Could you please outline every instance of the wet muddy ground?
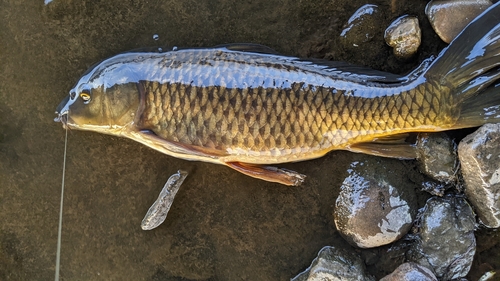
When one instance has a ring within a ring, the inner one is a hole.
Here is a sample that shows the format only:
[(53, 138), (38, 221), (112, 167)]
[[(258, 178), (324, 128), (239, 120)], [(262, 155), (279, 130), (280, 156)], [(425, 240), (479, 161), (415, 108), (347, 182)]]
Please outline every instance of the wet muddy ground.
[[(0, 7), (0, 280), (50, 280), (54, 276), (64, 137), (61, 124), (53, 122), (55, 108), (84, 71), (95, 62), (127, 50), (150, 46), (204, 47), (234, 42), (249, 42), (267, 45), (286, 55), (341, 60), (395, 73), (406, 73), (430, 55), (435, 55), (445, 46), (433, 32), (423, 13), (426, 1), (266, 1), (199, 0), (177, 1), (93, 1), (55, 0), (45, 6), (42, 1), (2, 0)], [(302, 187), (287, 187), (250, 178), (222, 166), (179, 160), (159, 153), (132, 141), (88, 132), (70, 131), (69, 135), (62, 245), (61, 276), (63, 280), (287, 280), (305, 269), (323, 246), (345, 244), (336, 231), (332, 214), (339, 188), (351, 163), (371, 156), (335, 151), (317, 160), (281, 166), (309, 175)], [(413, 60), (398, 62), (383, 41), (383, 31), (394, 18), (406, 13), (417, 15), (423, 30), (421, 50)], [(155, 230), (144, 232), (140, 227), (141, 220), (170, 175), (179, 169), (187, 170), (190, 174), (179, 191), (165, 223)], [(379, 5), (381, 13), (373, 39), (356, 47), (338, 39), (344, 24), (355, 10), (366, 3)], [(469, 277), (474, 281), (487, 270), (500, 268), (500, 236), (498, 231), (481, 230), (477, 233), (478, 245), (476, 258)], [(367, 263), (370, 273), (380, 278), (398, 266), (404, 258), (398, 248), (405, 248), (402, 241), (387, 254), (389, 247), (358, 251)], [(380, 166), (403, 173), (416, 168), (414, 162), (380, 159)], [(418, 192), (421, 206), (430, 195)]]

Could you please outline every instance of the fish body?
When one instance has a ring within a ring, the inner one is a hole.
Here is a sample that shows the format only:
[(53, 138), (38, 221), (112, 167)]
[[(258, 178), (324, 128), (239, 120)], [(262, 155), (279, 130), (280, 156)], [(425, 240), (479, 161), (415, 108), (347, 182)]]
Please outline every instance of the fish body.
[[(144, 89), (145, 106), (137, 125), (142, 129), (150, 130), (163, 139), (220, 152), (221, 160), (227, 162), (236, 161), (257, 164), (267, 164), (306, 160), (319, 157), (334, 149), (349, 149), (352, 144), (369, 141), (374, 138), (415, 130), (423, 131), (441, 129), (451, 123), (445, 120), (454, 116), (449, 105), (450, 90), (444, 87), (434, 89), (433, 85), (423, 79), (395, 85), (364, 81), (359, 77), (342, 73), (332, 75), (324, 66), (298, 61), (294, 58), (231, 51), (227, 49), (180, 50), (169, 54), (151, 54), (148, 60), (156, 61), (168, 56), (167, 64), (159, 68), (166, 73), (159, 74), (160, 79), (141, 82)], [(149, 61), (147, 65), (158, 65)]]
[(403, 77), (342, 64), (307, 60), (279, 55), (262, 46), (250, 45), (234, 45), (203, 49), (189, 49), (166, 52), (135, 52), (120, 54), (100, 63), (83, 76), (58, 108), (56, 121), (61, 121), (69, 127), (131, 138), (166, 154), (185, 159), (224, 164), (248, 175), (289, 185), (299, 185), (305, 176), (291, 171), (261, 165), (300, 161), (321, 157), (330, 151), (340, 149), (392, 157), (415, 158), (413, 147), (400, 142), (407, 132), (429, 132), (476, 126), (489, 122), (498, 122), (500, 101), (498, 85), (500, 58), (494, 54), (500, 49), (500, 21), (494, 14), (500, 14), (499, 4), (496, 4), (477, 19), (444, 51), (432, 62), (427, 61), (415, 71)]

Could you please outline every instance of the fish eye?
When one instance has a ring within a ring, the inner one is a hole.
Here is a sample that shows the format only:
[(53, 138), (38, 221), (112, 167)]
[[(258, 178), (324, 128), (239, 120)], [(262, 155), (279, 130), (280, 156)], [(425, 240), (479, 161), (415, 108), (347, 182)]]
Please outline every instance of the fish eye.
[(70, 97), (72, 100), (75, 99), (76, 93), (73, 91), (70, 92)]
[(84, 104), (88, 104), (91, 100), (91, 97), (89, 93), (83, 92), (81, 94), (80, 92), (80, 97), (81, 97), (84, 103)]

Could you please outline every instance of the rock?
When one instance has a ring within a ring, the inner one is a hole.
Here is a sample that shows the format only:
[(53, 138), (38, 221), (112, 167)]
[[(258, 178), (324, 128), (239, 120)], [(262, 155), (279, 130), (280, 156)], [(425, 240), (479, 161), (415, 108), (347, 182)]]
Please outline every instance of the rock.
[(423, 191), (425, 191), (433, 195), (442, 197), (447, 189), (450, 187), (442, 183), (440, 183), (433, 181), (424, 181), (421, 186)]
[(321, 281), (352, 280), (367, 281), (376, 280), (371, 276), (367, 275), (365, 272), (365, 266), (361, 258), (351, 251), (335, 247), (327, 246), (320, 250), (317, 257), (313, 261), (308, 269), (291, 279), (291, 281)]
[(390, 274), (379, 280), (382, 281), (413, 281), (417, 280), (422, 281), (437, 281), (437, 279), (431, 270), (416, 263), (408, 262), (401, 265), (397, 268)]
[(449, 43), (474, 19), (483, 11), (493, 4), (488, 0), (439, 0), (437, 1), (430, 1), (426, 7), (425, 12), (434, 30), (444, 42)]
[(496, 228), (500, 227), (500, 148), (500, 124), (486, 124), (473, 133), (462, 140), (459, 145), (458, 152), (463, 176), (465, 184), (465, 193), (468, 199), (475, 208), (477, 214), (481, 222), (486, 226), (492, 228)]
[(384, 166), (379, 164), (380, 159), (368, 158), (362, 162), (354, 162), (349, 170), (349, 176), (345, 178), (335, 205), (334, 216), (335, 224), (341, 235), (351, 244), (361, 248), (370, 248), (388, 244), (397, 240), (407, 233), (410, 229), (416, 213), (415, 192), (413, 187), (401, 184), (401, 175), (387, 171)]
[(359, 8), (349, 19), (343, 30), (340, 35), (343, 42), (345, 46), (354, 46), (356, 47), (363, 43), (370, 41), (374, 37), (376, 33), (376, 28), (379, 21), (378, 17), (376, 16), (379, 12), (378, 6), (371, 4), (366, 4)]
[(458, 162), (456, 152), (456, 144), (444, 133), (420, 133), (417, 138), (417, 153), (421, 172), (436, 180), (447, 184), (455, 182)]
[(399, 59), (405, 59), (409, 58), (416, 53), (420, 45), (421, 41), (421, 30), (420, 30), (418, 18), (411, 16), (405, 15), (400, 17), (393, 21), (385, 31), (384, 36), (386, 42), (389, 46), (393, 47), (393, 52), (395, 56)]
[(427, 201), (420, 219), (420, 223), (418, 237), (416, 242), (412, 247), (409, 253), (409, 260), (413, 261), (427, 268), (432, 269), (437, 278), (441, 280), (450, 280), (466, 276), (470, 269), (475, 252), (476, 244), (474, 233), (475, 223), (474, 214), (471, 208), (465, 200), (460, 197), (447, 196), (442, 198), (436, 197), (431, 198)]

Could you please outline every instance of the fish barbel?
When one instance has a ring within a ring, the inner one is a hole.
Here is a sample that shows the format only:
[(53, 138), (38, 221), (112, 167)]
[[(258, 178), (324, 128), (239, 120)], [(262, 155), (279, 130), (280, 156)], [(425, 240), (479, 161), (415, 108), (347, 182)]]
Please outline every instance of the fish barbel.
[(131, 52), (117, 55), (101, 62), (84, 75), (57, 109), (57, 120), (70, 128), (93, 131), (130, 138), (159, 151), (179, 158), (223, 164), (253, 177), (289, 185), (299, 185), (303, 180), (305, 175), (264, 165), (300, 161), (321, 157), (330, 151), (339, 149), (390, 157), (415, 158), (415, 149), (402, 141), (409, 132), (433, 132), (500, 122), (500, 84), (496, 83), (500, 75), (500, 3), (497, 3), (477, 18), (433, 61), (426, 61), (408, 76), (399, 76), (344, 64), (282, 56), (263, 46), (241, 44), (202, 49), (189, 49), (164, 52)]

